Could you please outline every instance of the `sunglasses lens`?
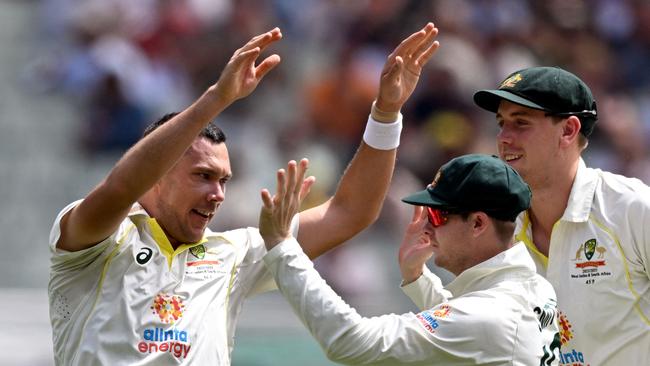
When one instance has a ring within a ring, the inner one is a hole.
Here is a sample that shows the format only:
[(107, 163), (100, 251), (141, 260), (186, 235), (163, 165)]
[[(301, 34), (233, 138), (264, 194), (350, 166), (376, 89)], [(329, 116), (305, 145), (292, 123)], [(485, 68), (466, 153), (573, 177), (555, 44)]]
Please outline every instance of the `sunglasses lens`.
[(441, 226), (442, 225), (446, 222), (446, 217), (441, 210), (436, 209), (429, 207), (427, 207), (428, 219), (432, 226), (437, 227)]

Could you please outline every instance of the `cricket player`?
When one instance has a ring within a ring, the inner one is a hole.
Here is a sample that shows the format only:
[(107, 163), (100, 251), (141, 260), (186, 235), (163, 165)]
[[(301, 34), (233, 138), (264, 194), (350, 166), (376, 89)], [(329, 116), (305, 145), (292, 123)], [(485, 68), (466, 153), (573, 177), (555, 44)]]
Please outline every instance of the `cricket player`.
[[(650, 188), (638, 180), (587, 167), (581, 156), (598, 118), (596, 103), (588, 86), (574, 74), (557, 67), (533, 67), (514, 72), (501, 83), (498, 89), (478, 91), (473, 97), (477, 105), (495, 114), (500, 131), (496, 139), (499, 157), (519, 172), (531, 188), (533, 196), (531, 207), (517, 218), (516, 238), (524, 243), (535, 260), (537, 271), (548, 279), (557, 291), (561, 342), (560, 364), (587, 366), (650, 365)], [(410, 294), (417, 304), (419, 296), (426, 296), (425, 290), (421, 295)]]
[[(232, 175), (224, 134), (212, 121), (230, 104), (250, 94), (266, 74), (280, 63), (279, 55), (272, 55), (255, 64), (261, 52), (283, 36), (277, 28), (253, 38), (233, 55), (217, 82), (183, 112), (164, 118), (147, 129), (146, 135), (121, 158), (106, 177), (84, 199), (71, 203), (58, 214), (50, 233), (51, 263), (49, 297), (55, 360), (56, 365), (229, 365), (237, 319), (245, 298), (258, 292), (274, 288), (273, 278), (266, 271), (262, 258), (266, 250), (257, 228), (245, 228), (223, 232), (213, 232), (207, 227), (225, 198), (226, 186)], [(300, 239), (309, 256), (316, 257), (354, 235), (374, 221), (378, 215), (391, 178), (402, 124), (400, 109), (416, 87), (421, 70), (439, 45), (435, 40), (437, 29), (431, 22), (402, 42), (388, 58), (381, 76), (377, 98), (372, 107), (363, 140), (341, 179), (333, 198), (290, 219), (290, 231)], [(309, 162), (305, 160), (288, 162), (288, 174), (303, 176)], [(315, 180), (309, 177), (295, 184), (310, 187)]]
[[(273, 197), (266, 189), (262, 193), (263, 205), (260, 218), (260, 232), (269, 251), (264, 258), (282, 293), (331, 360), (346, 364), (405, 365), (557, 365), (559, 342), (555, 293), (549, 282), (535, 272), (535, 266), (523, 243), (513, 241), (516, 216), (529, 207), (531, 195), (529, 187), (513, 169), (496, 157), (484, 155), (465, 155), (443, 165), (427, 188), (402, 200), (415, 206), (413, 218), (406, 231), (401, 250), (405, 252), (420, 252), (424, 250), (435, 253), (436, 263), (457, 275), (456, 279), (445, 288), (439, 285), (425, 288), (429, 291), (419, 304), (425, 310), (417, 314), (387, 315), (370, 318), (362, 317), (333, 291), (320, 276), (291, 233), (290, 222), (306, 192), (298, 183), (301, 177), (279, 175), (277, 192)], [(415, 281), (404, 285), (417, 293), (430, 283), (415, 274)], [(421, 272), (423, 267), (420, 262), (414, 269)]]

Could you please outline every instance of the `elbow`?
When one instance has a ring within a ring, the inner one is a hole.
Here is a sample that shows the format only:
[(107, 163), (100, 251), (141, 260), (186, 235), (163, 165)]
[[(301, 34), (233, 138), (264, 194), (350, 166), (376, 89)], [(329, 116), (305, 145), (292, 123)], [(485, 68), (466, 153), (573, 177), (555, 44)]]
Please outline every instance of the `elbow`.
[(349, 365), (354, 363), (354, 358), (348, 354), (343, 352), (343, 350), (336, 346), (331, 346), (326, 350), (325, 354), (328, 360), (340, 364)]
[(329, 361), (341, 364), (350, 365), (358, 364), (367, 362), (364, 356), (367, 351), (363, 349), (363, 345), (360, 341), (357, 331), (357, 327), (353, 326), (345, 330), (336, 336), (327, 343), (320, 343)]

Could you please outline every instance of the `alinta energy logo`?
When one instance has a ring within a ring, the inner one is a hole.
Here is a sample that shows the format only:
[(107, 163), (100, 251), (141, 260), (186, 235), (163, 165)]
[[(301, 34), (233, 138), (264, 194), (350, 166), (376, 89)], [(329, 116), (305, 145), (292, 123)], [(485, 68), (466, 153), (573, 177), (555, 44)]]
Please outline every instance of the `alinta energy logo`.
[(161, 321), (165, 323), (173, 324), (182, 317), (184, 307), (185, 307), (181, 298), (175, 295), (158, 294), (154, 299), (153, 305), (151, 307), (153, 313), (158, 315)]
[(568, 342), (573, 338), (573, 333), (572, 326), (565, 314), (559, 310), (558, 315), (559, 324), (560, 328), (561, 344), (564, 345)]
[(561, 343), (560, 354), (560, 365), (571, 366), (589, 366), (591, 365), (585, 362), (583, 353), (573, 349), (570, 350), (566, 345), (574, 336), (573, 332), (573, 328), (567, 317), (563, 312), (559, 311), (558, 314), (558, 319), (560, 330), (560, 339)]
[(416, 315), (417, 318), (426, 330), (427, 329), (430, 333), (434, 333), (439, 326), (437, 319), (445, 318), (450, 315), (451, 311), (451, 307), (447, 304), (442, 304), (438, 309), (434, 310), (427, 310), (420, 313)]
[(187, 332), (172, 325), (182, 318), (185, 306), (182, 300), (179, 296), (160, 293), (154, 297), (153, 305), (150, 308), (154, 314), (164, 323), (171, 325), (173, 326), (170, 328), (157, 327), (153, 328), (145, 328), (142, 334), (142, 339), (138, 344), (137, 348), (142, 353), (164, 353), (168, 352), (177, 358), (186, 358), (190, 350), (191, 346)]

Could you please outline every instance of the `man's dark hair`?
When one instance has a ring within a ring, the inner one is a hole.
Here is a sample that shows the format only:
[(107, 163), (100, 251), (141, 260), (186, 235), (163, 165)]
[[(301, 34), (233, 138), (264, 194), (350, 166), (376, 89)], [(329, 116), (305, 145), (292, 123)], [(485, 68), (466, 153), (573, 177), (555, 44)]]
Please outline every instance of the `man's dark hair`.
[[(203, 128), (199, 135), (199, 136), (204, 137), (216, 144), (225, 142), (226, 138), (225, 134), (215, 123), (211, 121), (207, 126)], [(154, 122), (147, 126), (143, 133), (143, 138), (149, 134), (162, 125), (166, 122), (170, 120), (174, 117), (180, 113), (178, 112), (173, 112), (165, 115), (157, 121)]]

